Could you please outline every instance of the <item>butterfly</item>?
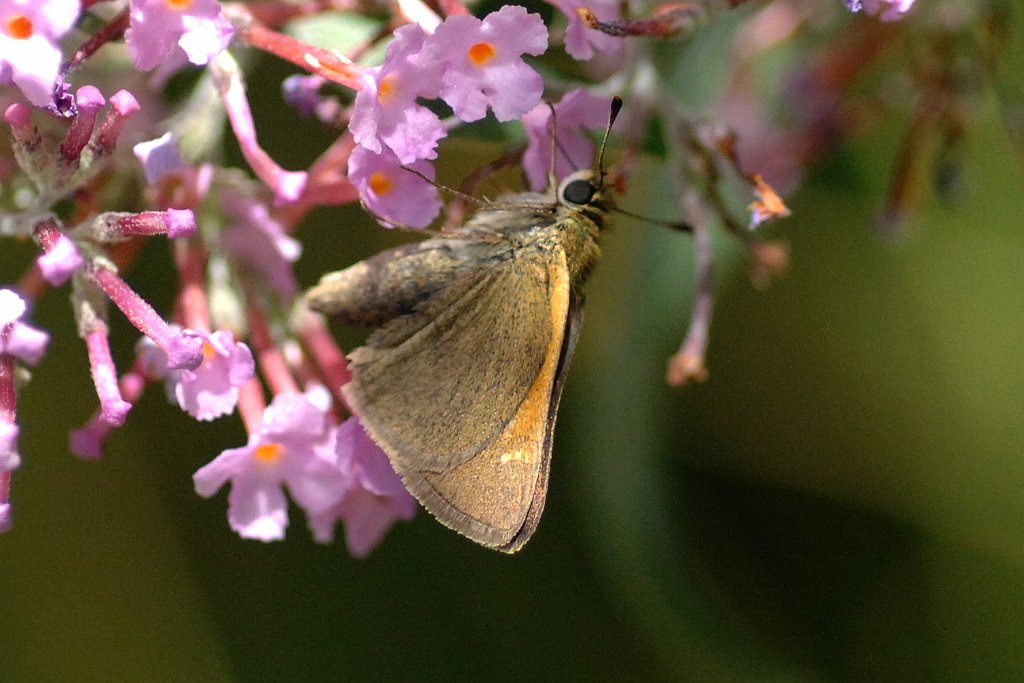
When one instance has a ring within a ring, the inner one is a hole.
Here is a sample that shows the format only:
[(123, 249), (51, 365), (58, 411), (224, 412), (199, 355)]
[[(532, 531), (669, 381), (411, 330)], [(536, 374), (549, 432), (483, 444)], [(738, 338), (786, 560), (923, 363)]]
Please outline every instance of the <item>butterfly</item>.
[[(463, 226), (421, 242), (389, 249), (340, 271), (325, 275), (305, 296), (306, 305), (347, 325), (374, 328), (366, 343), (349, 354), (351, 380), (341, 388), (343, 397), (374, 441), (382, 448), (409, 491), (441, 522), (481, 545), (510, 553), (520, 549), (535, 532), (546, 500), (555, 420), (565, 377), (582, 324), (584, 301), (583, 286), (599, 257), (599, 240), (614, 204), (602, 167), (603, 143), (595, 168), (577, 171), (542, 193), (516, 193), (483, 204)], [(622, 102), (615, 99), (611, 121)]]

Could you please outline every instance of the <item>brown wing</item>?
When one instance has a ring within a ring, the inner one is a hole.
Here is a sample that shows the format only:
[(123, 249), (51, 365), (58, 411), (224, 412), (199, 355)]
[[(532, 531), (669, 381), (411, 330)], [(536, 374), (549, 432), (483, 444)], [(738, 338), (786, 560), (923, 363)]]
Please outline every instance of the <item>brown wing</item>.
[(544, 501), (553, 424), (570, 338), (565, 334), (570, 320), (570, 290), (564, 253), (535, 251), (492, 267), (480, 275), (464, 277), (438, 292), (412, 314), (392, 320), (352, 354), (353, 380), (345, 388), (346, 397), (372, 436), (382, 446), (410, 490), (442, 522), (478, 542), (510, 551), (519, 548), (534, 530)]

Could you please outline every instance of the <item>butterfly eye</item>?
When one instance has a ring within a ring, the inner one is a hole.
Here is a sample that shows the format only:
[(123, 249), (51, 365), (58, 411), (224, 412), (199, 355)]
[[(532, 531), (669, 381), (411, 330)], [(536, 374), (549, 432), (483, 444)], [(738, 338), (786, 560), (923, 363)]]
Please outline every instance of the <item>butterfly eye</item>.
[(589, 203), (597, 191), (597, 188), (590, 182), (586, 180), (580, 179), (568, 183), (563, 190), (563, 199), (567, 202), (574, 204), (581, 205)]

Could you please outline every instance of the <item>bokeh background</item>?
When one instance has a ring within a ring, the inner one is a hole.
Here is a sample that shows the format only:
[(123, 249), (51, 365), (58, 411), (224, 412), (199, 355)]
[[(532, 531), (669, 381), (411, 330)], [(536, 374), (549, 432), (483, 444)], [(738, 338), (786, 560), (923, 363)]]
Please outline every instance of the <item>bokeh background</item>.
[[(789, 202), (794, 216), (768, 228), (791, 245), (791, 272), (764, 292), (752, 288), (735, 243), (719, 240), (719, 290), (706, 383), (674, 391), (663, 384), (664, 365), (685, 331), (692, 291), (692, 246), (688, 237), (622, 219), (605, 239), (605, 256), (589, 286), (587, 318), (560, 414), (547, 509), (539, 531), (524, 551), (512, 558), (476, 547), (422, 514), (397, 527), (366, 561), (350, 558), (342, 545), (313, 544), (297, 510), (286, 542), (266, 545), (237, 538), (227, 527), (225, 495), (206, 502), (192, 492), (191, 473), (245, 436), (235, 419), (198, 425), (152, 389), (110, 441), (104, 460), (84, 463), (67, 453), (67, 433), (95, 408), (84, 350), (71, 327), (65, 291), (49, 291), (38, 303), (33, 320), (54, 334), (51, 350), (20, 399), (24, 464), (13, 479), (17, 526), (0, 540), (0, 681), (647, 680), (1022, 680), (1024, 671), (1024, 175), (990, 85), (981, 84), (953, 190), (926, 193), (898, 235), (880, 235), (877, 221), (907, 119), (896, 108), (886, 121), (839, 145), (815, 163)], [(299, 266), (303, 282), (409, 238), (368, 224), (356, 208), (318, 211), (300, 232), (307, 250)], [(330, 137), (314, 123), (300, 123), (278, 102), (276, 85), (288, 71), (270, 59), (252, 63), (250, 79), (265, 146), (290, 169), (307, 164)], [(128, 279), (166, 311), (174, 287), (166, 243), (152, 239)], [(623, 205), (649, 215), (671, 215), (672, 204), (657, 162), (643, 163)], [(495, 143), (461, 138), (445, 149), (454, 183), (470, 158), (493, 159), (503, 148)], [(1, 272), (16, 275), (32, 255), (32, 246), (3, 244)], [(114, 315), (118, 360), (126, 364), (135, 334)], [(699, 38), (670, 45), (682, 63), (712, 49)], [(1024, 65), (1019, 54), (1007, 54), (1009, 72)], [(1006, 30), (1021, 36), (1020, 12)]]

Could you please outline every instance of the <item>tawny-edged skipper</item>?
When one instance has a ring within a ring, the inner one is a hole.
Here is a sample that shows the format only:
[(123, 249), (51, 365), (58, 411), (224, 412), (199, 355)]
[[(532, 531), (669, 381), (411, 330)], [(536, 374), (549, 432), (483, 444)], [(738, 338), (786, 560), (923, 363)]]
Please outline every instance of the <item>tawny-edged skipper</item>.
[[(422, 242), (391, 249), (341, 271), (329, 274), (305, 295), (309, 306), (346, 324), (376, 328), (365, 344), (349, 354), (352, 379), (341, 390), (373, 440), (385, 451), (410, 492), (443, 523), (479, 543), (509, 553), (521, 548), (535, 531), (545, 502), (555, 419), (565, 376), (582, 323), (583, 286), (599, 255), (598, 240), (613, 204), (602, 166), (604, 144), (595, 169), (578, 171), (543, 193), (517, 193), (483, 205), (462, 227)], [(615, 99), (612, 120), (622, 103)]]

